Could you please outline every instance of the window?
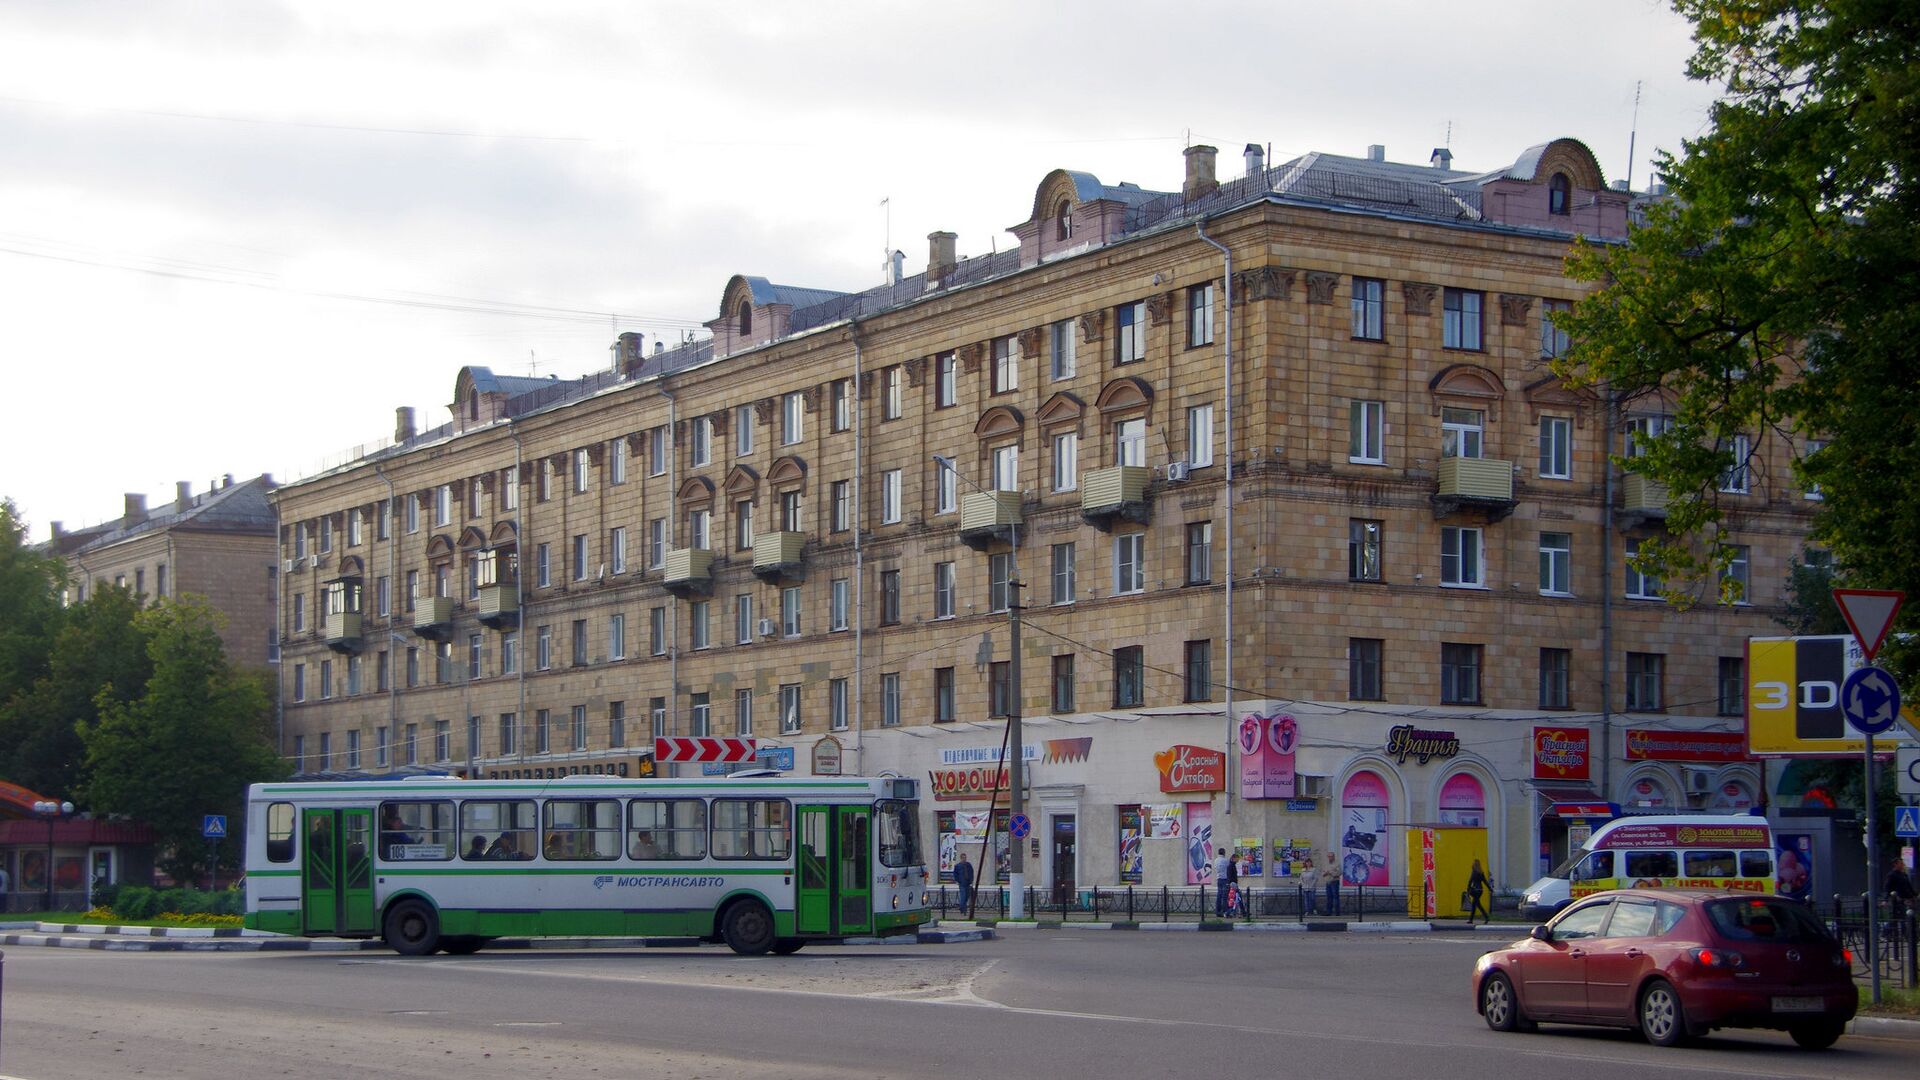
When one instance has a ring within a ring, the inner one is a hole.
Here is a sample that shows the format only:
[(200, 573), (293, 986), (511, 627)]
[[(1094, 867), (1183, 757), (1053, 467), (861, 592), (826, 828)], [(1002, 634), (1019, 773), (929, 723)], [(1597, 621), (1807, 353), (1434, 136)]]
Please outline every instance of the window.
[(1115, 444), (1115, 464), (1121, 466), (1146, 466), (1146, 422), (1144, 418), (1133, 418), (1119, 421), (1114, 428)]
[[(437, 720), (434, 725), (434, 760), (442, 762), (450, 760), (451, 754), (451, 722), (447, 720)], [(408, 740), (408, 749), (409, 756), (413, 753), (412, 739)]]
[(955, 563), (948, 561), (934, 563), (933, 587), (934, 593), (934, 615), (936, 619), (953, 617), (955, 613)]
[(363, 512), (358, 508), (349, 509), (347, 520), (347, 546), (359, 546), (364, 540)]
[(296, 702), (306, 701), (306, 664), (297, 662), (293, 667), (293, 673), (291, 687), (292, 700)]
[(736, 627), (735, 644), (750, 644), (753, 640), (755, 631), (754, 620), (754, 607), (752, 594), (735, 594)]
[(323, 732), (319, 734), (317, 756), (317, 762), (319, 769), (324, 770), (331, 767), (331, 733)]
[(1555, 215), (1566, 215), (1570, 213), (1570, 198), (1571, 190), (1570, 181), (1566, 174), (1557, 172), (1550, 178), (1548, 193), (1549, 213)]
[(956, 719), (954, 682), (955, 670), (951, 667), (941, 667), (934, 670), (934, 722), (951, 722)]
[(404, 500), (404, 520), (406, 531), (413, 534), (420, 529), (420, 501), (418, 496), (406, 496)]
[(555, 473), (555, 466), (552, 458), (540, 461), (537, 477), (536, 498), (537, 502), (546, 502), (551, 498), (553, 481)]
[(1570, 584), (1570, 559), (1571, 537), (1569, 533), (1543, 532), (1539, 534), (1539, 566), (1540, 578), (1539, 589), (1543, 594), (1556, 595), (1569, 595), (1571, 591)]
[(1742, 716), (1745, 712), (1746, 665), (1743, 657), (1719, 657), (1718, 661), (1717, 694), (1717, 714), (1723, 716)]
[(712, 420), (710, 416), (700, 416), (694, 418), (691, 425), (691, 440), (690, 461), (692, 466), (697, 467), (710, 465), (712, 456)]
[(650, 699), (649, 706), (649, 729), (652, 738), (656, 739), (667, 736), (668, 730), (666, 699), (662, 697), (655, 697)]
[(1479, 458), (1483, 457), (1484, 413), (1479, 410), (1456, 408), (1442, 408), (1442, 458)]
[(648, 446), (648, 468), (650, 477), (665, 475), (668, 469), (668, 429), (664, 424), (651, 429), (647, 432)]
[(734, 408), (733, 427), (735, 438), (735, 454), (742, 457), (752, 455), (754, 447), (754, 420), (753, 407), (749, 405), (741, 405)]
[(587, 749), (588, 738), (587, 710), (585, 705), (573, 705), (571, 711), (571, 750), (580, 751)]
[(849, 624), (850, 592), (848, 578), (835, 578), (830, 581), (830, 632), (847, 631)]
[(1051, 377), (1056, 381), (1072, 379), (1076, 373), (1074, 333), (1074, 324), (1072, 320), (1062, 320), (1049, 325), (1049, 348)]
[(1008, 335), (991, 340), (991, 381), (992, 393), (998, 394), (1018, 390), (1018, 370), (1013, 338)]
[(1723, 600), (1737, 604), (1751, 603), (1750, 565), (1751, 549), (1745, 545), (1733, 545), (1728, 548), (1729, 560), (1720, 580), (1720, 589)]
[(1050, 710), (1057, 714), (1070, 713), (1075, 710), (1074, 675), (1074, 654), (1055, 654), (1051, 659), (1050, 696)]
[(989, 556), (989, 611), (994, 612), (1007, 612), (1011, 604), (1012, 582), (1012, 562), (1011, 553), (996, 553)]
[(533, 752), (537, 754), (546, 754), (551, 752), (551, 726), (549, 709), (537, 709), (534, 729), (534, 743)]
[(1189, 462), (1193, 468), (1209, 467), (1214, 463), (1213, 442), (1213, 408), (1211, 404), (1190, 407), (1187, 411), (1187, 425), (1188, 429), (1187, 452)]
[(1571, 479), (1571, 442), (1572, 422), (1566, 417), (1548, 416), (1541, 419), (1539, 442), (1540, 452), (1538, 473), (1541, 478)]
[(831, 481), (830, 490), (831, 530), (835, 532), (847, 531), (851, 528), (852, 508), (851, 481), (846, 480)]
[(609, 443), (607, 456), (608, 464), (608, 479), (611, 484), (618, 485), (626, 483), (630, 448), (628, 441), (625, 437), (617, 437)]
[(1382, 553), (1383, 523), (1377, 520), (1361, 519), (1349, 519), (1349, 579), (1353, 581), (1382, 581)]
[(502, 675), (516, 674), (519, 670), (518, 659), (518, 632), (504, 632), (501, 639)]
[(779, 686), (780, 714), (780, 729), (782, 734), (797, 734), (801, 730), (800, 695), (801, 688), (799, 684), (790, 683)]
[(1214, 339), (1213, 325), (1214, 321), (1215, 289), (1212, 283), (1189, 289), (1187, 296), (1188, 348), (1211, 344)]
[(410, 646), (406, 651), (405, 674), (406, 686), (410, 688), (417, 687), (420, 681), (419, 649)]
[(609, 534), (609, 560), (611, 572), (615, 574), (621, 574), (626, 572), (626, 527), (614, 527)]
[(903, 413), (903, 400), (902, 369), (898, 364), (884, 369), (882, 373), (882, 421), (898, 420)]
[(830, 430), (834, 432), (844, 432), (852, 427), (852, 406), (851, 383), (849, 379), (837, 379), (830, 382), (829, 393), (831, 405), (831, 415)]
[(583, 493), (589, 490), (590, 482), (590, 456), (588, 451), (583, 448), (572, 451), (572, 466), (571, 470), (572, 488), (573, 493)]
[(956, 471), (943, 465), (935, 464), (937, 483), (936, 514), (948, 514), (957, 510), (958, 502), (958, 477)]
[(705, 550), (711, 548), (710, 537), (711, 509), (700, 508), (689, 511), (688, 518), (688, 539), (690, 549)]
[(391, 687), (390, 678), (390, 653), (385, 650), (381, 650), (376, 653), (376, 692), (387, 692)]
[(882, 471), (881, 478), (881, 511), (882, 523), (898, 523), (901, 519), (902, 472), (898, 468)]
[(1626, 657), (1626, 699), (1625, 708), (1629, 711), (1660, 711), (1664, 709), (1663, 696), (1664, 654), (1629, 652)]
[(780, 494), (780, 529), (789, 532), (802, 532), (803, 504), (800, 491), (787, 491)]
[(781, 620), (783, 637), (801, 637), (802, 631), (801, 591), (799, 586), (791, 586), (781, 589)]
[(688, 611), (690, 648), (698, 650), (710, 647), (709, 631), (710, 627), (710, 602), (703, 600), (689, 602)]
[(1382, 663), (1383, 641), (1379, 639), (1350, 638), (1348, 644), (1349, 678), (1349, 698), (1353, 700), (1383, 700), (1382, 687)]
[(1384, 402), (1369, 400), (1352, 400), (1350, 404), (1349, 429), (1349, 460), (1355, 463), (1380, 464), (1384, 462)]
[(1066, 604), (1074, 602), (1076, 596), (1075, 573), (1075, 543), (1069, 542), (1051, 545), (1050, 601), (1054, 604)]
[(536, 670), (550, 670), (552, 657), (552, 634), (550, 625), (542, 625), (537, 628), (536, 635)]
[(1211, 583), (1211, 522), (1187, 523), (1186, 530), (1186, 573), (1185, 580), (1188, 585)]
[(735, 736), (751, 737), (753, 733), (753, 693), (751, 689), (735, 690)]
[(292, 630), (297, 633), (305, 630), (305, 595), (301, 593), (294, 593), (292, 597), (292, 609), (291, 614)]
[[(1827, 440), (1821, 439), (1809, 439), (1805, 441), (1802, 457), (1803, 466), (1808, 461), (1818, 452), (1827, 446)], [(1803, 497), (1808, 500), (1820, 500), (1824, 498), (1819, 484), (1815, 482), (1805, 482)]]
[(572, 556), (570, 564), (572, 581), (581, 582), (586, 580), (588, 575), (588, 562), (589, 556), (588, 539), (585, 534), (575, 534), (572, 539)]
[[(375, 539), (380, 542), (389, 539), (392, 530), (393, 518), (393, 499), (387, 499), (378, 504), (375, 522)], [(509, 501), (507, 508), (512, 510), (513, 504)]]
[(895, 569), (881, 570), (879, 576), (880, 596), (881, 600), (880, 621), (881, 625), (892, 625), (900, 623), (900, 592), (899, 571)]
[(956, 404), (956, 359), (954, 353), (948, 352), (937, 355), (935, 363), (936, 370), (935, 383), (935, 405), (939, 408), (951, 407)]
[(992, 661), (989, 666), (988, 695), (989, 717), (1006, 717), (1012, 715), (1011, 706), (1011, 665), (1009, 661)]
[(385, 618), (391, 614), (391, 590), (390, 579), (386, 576), (379, 576), (376, 581), (376, 614)]
[(1442, 678), (1441, 698), (1443, 704), (1481, 704), (1480, 674), (1482, 663), (1483, 646), (1475, 644), (1443, 643), (1442, 648), (1441, 668)]
[(1211, 676), (1211, 640), (1185, 641), (1184, 651), (1185, 667), (1184, 675), (1185, 701), (1192, 702), (1210, 701), (1213, 697), (1213, 688)]
[(830, 728), (837, 731), (846, 730), (849, 724), (848, 680), (844, 678), (833, 678), (829, 683)]
[(880, 687), (882, 710), (881, 723), (883, 727), (899, 726), (901, 719), (901, 681), (899, 672), (885, 672), (881, 674)]
[(1144, 675), (1143, 652), (1141, 646), (1125, 646), (1114, 650), (1112, 655), (1113, 677), (1113, 707), (1136, 707), (1143, 704), (1143, 681)]
[(467, 677), (471, 680), (483, 677), (484, 671), (484, 637), (480, 634), (470, 634), (468, 640), (468, 666)]
[(1146, 305), (1143, 301), (1119, 306), (1116, 315), (1116, 364), (1124, 364), (1145, 359), (1145, 336), (1147, 321)]
[(1672, 418), (1665, 416), (1645, 416), (1631, 419), (1628, 425), (1626, 455), (1629, 459), (1640, 457), (1646, 453), (1648, 442), (1666, 434), (1672, 427)]
[(1113, 594), (1118, 595), (1139, 593), (1144, 590), (1145, 577), (1144, 556), (1145, 533), (1132, 533), (1114, 537), (1114, 573)]
[(789, 805), (785, 800), (714, 799), (711, 806), (713, 859), (779, 860), (789, 858), (792, 829)]
[(609, 618), (608, 630), (609, 638), (609, 660), (624, 660), (626, 655), (624, 635), (624, 614), (611, 614)]
[(1482, 560), (1483, 531), (1477, 528), (1442, 527), (1442, 584), (1447, 586), (1484, 587)]
[(1383, 304), (1384, 282), (1378, 279), (1354, 277), (1352, 281), (1351, 322), (1351, 336), (1356, 339), (1371, 340), (1383, 340)]
[(621, 803), (615, 799), (552, 799), (543, 806), (546, 842), (543, 851), (545, 859), (559, 861), (596, 861), (617, 859), (623, 854)]
[(735, 551), (752, 551), (754, 536), (754, 503), (749, 500), (739, 500), (734, 503)]
[(475, 477), (466, 482), (467, 505), (466, 509), (468, 518), (479, 518), (482, 513), (482, 505), (483, 485), (480, 477)]
[(1444, 292), (1443, 346), (1450, 349), (1481, 350), (1483, 332), (1482, 311), (1483, 293), (1476, 291), (1448, 288)]
[(1077, 433), (1067, 432), (1054, 435), (1052, 439), (1052, 490), (1056, 492), (1075, 490), (1077, 486)]
[(695, 692), (690, 694), (690, 711), (689, 734), (698, 737), (705, 737), (711, 734), (711, 713), (710, 694), (706, 692)]
[(1643, 573), (1636, 564), (1642, 541), (1636, 539), (1627, 541), (1625, 552), (1625, 594), (1628, 598), (1645, 599), (1660, 599), (1662, 583), (1658, 578), (1649, 573)]
[(994, 491), (1017, 492), (1021, 490), (1019, 483), (1019, 448), (1017, 443), (994, 448), (992, 452), (992, 483)]
[(1558, 327), (1554, 320), (1556, 313), (1570, 312), (1572, 305), (1570, 301), (1557, 299), (1544, 299), (1541, 306), (1541, 328), (1540, 349), (1542, 357), (1553, 358), (1565, 355), (1570, 350), (1570, 338), (1568, 332)]
[(705, 858), (707, 850), (707, 805), (703, 799), (655, 800), (635, 799), (629, 803), (629, 825), (628, 851), (635, 860), (684, 860)]
[(1750, 481), (1752, 448), (1750, 438), (1743, 434), (1735, 434), (1727, 443), (1725, 448), (1731, 460), (1721, 476), (1720, 491), (1730, 493), (1746, 493), (1750, 491)]
[(545, 542), (537, 544), (535, 563), (537, 586), (542, 588), (551, 586), (551, 565), (550, 545)]
[(318, 553), (323, 554), (331, 553), (333, 546), (333, 519), (330, 515), (319, 518), (318, 547)]
[[(322, 700), (331, 699), (334, 695), (332, 675), (332, 661), (323, 659), (319, 664), (318, 676), (319, 680), (319, 695)], [(442, 681), (446, 680), (443, 672)]]
[(648, 569), (659, 569), (663, 567), (667, 541), (666, 519), (662, 518), (650, 519), (648, 526)]
[(803, 435), (803, 399), (799, 392), (783, 394), (782, 403), (782, 422), (781, 439), (782, 445), (795, 445), (801, 442)]
[(1539, 707), (1545, 709), (1570, 709), (1570, 650), (1558, 648), (1540, 648), (1539, 653)]

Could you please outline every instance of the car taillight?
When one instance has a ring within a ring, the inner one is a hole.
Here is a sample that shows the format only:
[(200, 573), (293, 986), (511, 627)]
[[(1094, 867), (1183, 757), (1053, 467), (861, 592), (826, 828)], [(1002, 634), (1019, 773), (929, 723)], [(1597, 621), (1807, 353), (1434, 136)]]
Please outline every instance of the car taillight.
[(1724, 970), (1742, 967), (1744, 963), (1744, 957), (1738, 952), (1725, 949), (1702, 948), (1691, 950), (1689, 954), (1696, 964), (1704, 968)]
[(1851, 967), (1853, 960), (1853, 953), (1851, 949), (1843, 949), (1832, 956), (1832, 965), (1839, 967)]

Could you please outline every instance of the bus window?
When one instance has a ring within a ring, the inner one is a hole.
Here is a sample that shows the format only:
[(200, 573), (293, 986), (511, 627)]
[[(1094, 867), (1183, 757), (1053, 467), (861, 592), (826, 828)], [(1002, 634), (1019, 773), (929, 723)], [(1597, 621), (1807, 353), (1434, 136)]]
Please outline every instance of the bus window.
[(548, 838), (546, 858), (560, 860), (609, 860), (618, 858), (621, 851), (621, 828), (619, 804), (616, 800), (555, 800), (545, 803), (545, 828)]
[(1771, 879), (1776, 875), (1771, 852), (1767, 850), (1744, 850), (1739, 853), (1740, 869), (1740, 877), (1765, 878)]
[(381, 858), (388, 861), (439, 861), (453, 858), (455, 838), (453, 805), (450, 801), (410, 802), (383, 802), (380, 807), (380, 827), (378, 845)]
[(1604, 880), (1614, 877), (1614, 853), (1610, 851), (1597, 851), (1591, 853), (1572, 870), (1570, 880)]
[(485, 859), (532, 859), (538, 847), (537, 811), (532, 800), (472, 800), (460, 804), (462, 837), (481, 835), (494, 837), (485, 852)]
[(712, 809), (713, 831), (713, 857), (717, 859), (740, 859), (783, 860), (790, 856), (791, 820), (788, 804), (783, 800), (714, 799)]
[(920, 862), (917, 836), (915, 804), (894, 800), (884, 800), (876, 806), (880, 861), (884, 865), (897, 868), (916, 865)]
[(1678, 858), (1673, 850), (1629, 850), (1624, 854), (1625, 877), (1637, 879), (1675, 877), (1678, 873)]
[(1684, 872), (1687, 877), (1731, 877), (1735, 875), (1737, 862), (1735, 852), (1728, 850), (1689, 850), (1684, 852)]
[(635, 799), (630, 804), (628, 845), (630, 857), (638, 860), (661, 859), (698, 859), (706, 856), (707, 824), (706, 805), (701, 799), (653, 800)]
[(295, 814), (293, 804), (285, 802), (275, 802), (268, 805), (266, 821), (266, 851), (268, 862), (285, 863), (292, 861), (294, 852), (293, 839)]

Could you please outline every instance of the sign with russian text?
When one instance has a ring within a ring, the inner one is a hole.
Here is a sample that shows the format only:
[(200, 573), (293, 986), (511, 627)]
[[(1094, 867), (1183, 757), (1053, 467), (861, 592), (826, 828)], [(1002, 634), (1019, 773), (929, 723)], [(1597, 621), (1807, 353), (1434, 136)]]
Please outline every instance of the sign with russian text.
[(1753, 825), (1681, 824), (1629, 824), (1616, 827), (1605, 836), (1597, 846), (1603, 849), (1612, 849), (1671, 846), (1752, 848), (1772, 846), (1770, 832), (1764, 819), (1756, 818)]
[(1410, 725), (1398, 725), (1390, 729), (1385, 751), (1388, 756), (1395, 758), (1397, 764), (1405, 764), (1408, 757), (1413, 757), (1423, 766), (1433, 759), (1445, 760), (1455, 757), (1460, 751), (1460, 741), (1453, 731), (1423, 729)]
[(1226, 754), (1221, 750), (1183, 744), (1173, 746), (1154, 755), (1154, 762), (1159, 774), (1160, 790), (1167, 793), (1220, 791), (1225, 789)]
[(1583, 727), (1534, 727), (1533, 732), (1533, 779), (1538, 780), (1587, 780), (1590, 776), (1590, 729)]
[(930, 770), (930, 786), (934, 799), (941, 801), (986, 799), (994, 797), (996, 793), (1007, 791), (1009, 784), (1007, 771), (1004, 766), (984, 765), (967, 768)]
[(1267, 716), (1250, 714), (1242, 718), (1238, 731), (1240, 750), (1240, 789), (1242, 797), (1248, 799), (1288, 799), (1296, 796), (1295, 752), (1299, 742), (1299, 728), (1294, 716), (1282, 714)]
[(842, 744), (832, 736), (826, 736), (815, 743), (812, 749), (812, 771), (814, 775), (836, 776), (841, 774), (843, 761)]
[(1726, 763), (1750, 760), (1746, 750), (1746, 736), (1737, 732), (1690, 732), (1647, 729), (1628, 729), (1625, 738), (1625, 758), (1630, 761), (1653, 761)]
[[(1002, 746), (946, 749), (940, 750), (940, 763), (945, 766), (961, 766), (992, 763), (1004, 760), (1005, 756)], [(1040, 748), (1038, 744), (1027, 744), (1022, 747), (1022, 761), (1035, 761), (1039, 756)]]

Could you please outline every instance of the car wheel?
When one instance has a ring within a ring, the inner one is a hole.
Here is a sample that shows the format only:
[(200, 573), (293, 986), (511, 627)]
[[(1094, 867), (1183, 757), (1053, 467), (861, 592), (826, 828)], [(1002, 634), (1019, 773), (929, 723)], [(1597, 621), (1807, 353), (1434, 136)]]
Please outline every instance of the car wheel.
[(1508, 977), (1504, 973), (1494, 972), (1483, 982), (1480, 994), (1480, 1010), (1490, 1029), (1504, 1032), (1533, 1030), (1535, 1026), (1531, 1020), (1527, 1019), (1518, 1004), (1516, 993)]
[(1664, 980), (1655, 980), (1646, 986), (1639, 999), (1638, 1016), (1640, 1032), (1649, 1044), (1664, 1047), (1675, 1046), (1685, 1040), (1689, 1032), (1683, 1006), (1673, 986)]
[(799, 951), (805, 944), (804, 940), (793, 938), (780, 938), (775, 941), (770, 950), (774, 955), (790, 955)]
[(387, 944), (401, 955), (412, 956), (431, 955), (440, 945), (440, 936), (437, 915), (430, 905), (418, 899), (407, 899), (399, 902), (389, 909), (385, 920), (383, 937)]
[(722, 922), (722, 938), (734, 952), (743, 955), (762, 955), (771, 950), (775, 943), (774, 926), (772, 916), (765, 906), (755, 900), (742, 900), (728, 909)]
[(1811, 1050), (1821, 1050), (1832, 1046), (1844, 1031), (1844, 1023), (1832, 1020), (1819, 1020), (1794, 1025), (1788, 1030), (1795, 1043), (1803, 1048)]

